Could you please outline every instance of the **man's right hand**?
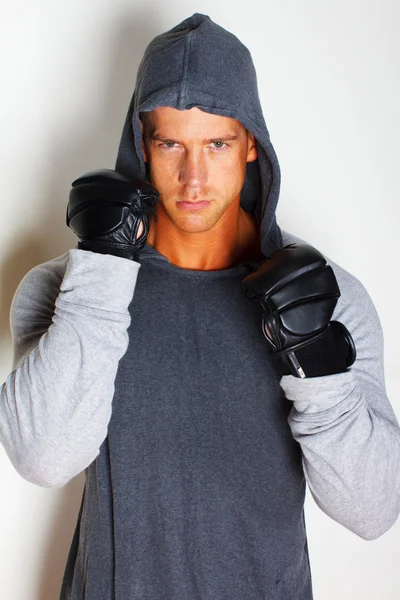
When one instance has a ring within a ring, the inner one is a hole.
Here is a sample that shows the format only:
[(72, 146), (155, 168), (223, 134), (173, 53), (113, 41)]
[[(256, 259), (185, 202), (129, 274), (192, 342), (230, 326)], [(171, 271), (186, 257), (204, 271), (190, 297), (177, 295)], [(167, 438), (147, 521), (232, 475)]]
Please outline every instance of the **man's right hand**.
[(128, 178), (118, 172), (108, 169), (99, 169), (86, 173), (74, 181), (69, 196), (66, 219), (67, 224), (78, 237), (77, 248), (104, 254), (109, 254), (138, 261), (140, 253), (145, 244), (149, 229), (149, 221), (152, 214), (155, 210), (159, 195), (156, 189), (148, 182), (135, 178)]

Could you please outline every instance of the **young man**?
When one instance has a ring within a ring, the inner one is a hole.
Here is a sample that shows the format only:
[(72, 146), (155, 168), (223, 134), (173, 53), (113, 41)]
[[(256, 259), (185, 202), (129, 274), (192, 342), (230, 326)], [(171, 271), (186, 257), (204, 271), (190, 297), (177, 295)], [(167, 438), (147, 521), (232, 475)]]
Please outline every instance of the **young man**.
[[(226, 600), (312, 600), (312, 590), (304, 522), (304, 498), (306, 481), (318, 505), (332, 518), (367, 540), (380, 536), (396, 521), (400, 502), (400, 430), (386, 395), (383, 378), (381, 329), (376, 312), (362, 284), (335, 264), (327, 266), (317, 251), (297, 242), (296, 238), (280, 230), (274, 217), (279, 194), (279, 166), (267, 131), (258, 98), (254, 68), (248, 51), (233, 35), (197, 13), (151, 43), (144, 54), (121, 140), (115, 172), (91, 172), (73, 183), (67, 221), (80, 238), (77, 249), (32, 270), (21, 283), (13, 301), (12, 324), (15, 353), (14, 370), (1, 389), (0, 421), (1, 440), (20, 475), (39, 485), (61, 485), (86, 469), (85, 493), (61, 591), (61, 600)], [(321, 318), (316, 335), (309, 312)], [(244, 292), (258, 301), (249, 303)]]

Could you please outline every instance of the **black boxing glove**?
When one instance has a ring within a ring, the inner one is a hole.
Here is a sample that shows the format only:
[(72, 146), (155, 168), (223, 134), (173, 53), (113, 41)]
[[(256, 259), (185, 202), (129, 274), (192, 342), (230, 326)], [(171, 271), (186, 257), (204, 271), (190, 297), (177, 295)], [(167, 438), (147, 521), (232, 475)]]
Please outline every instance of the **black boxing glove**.
[(254, 272), (244, 278), (242, 282), (246, 296), (250, 301), (257, 300), (261, 303), (263, 310), (262, 330), (270, 345), (272, 357), (277, 360), (283, 375), (291, 374), (297, 377), (312, 377), (328, 375), (343, 372), (354, 363), (356, 352), (353, 340), (346, 327), (339, 321), (330, 321), (340, 293), (335, 275), (323, 256), (319, 251), (308, 245), (292, 244), (277, 251), (257, 266)]
[[(140, 253), (145, 244), (149, 229), (150, 216), (154, 212), (159, 195), (156, 189), (148, 182), (135, 178), (128, 178), (118, 172), (108, 169), (100, 169), (88, 172), (73, 181), (67, 208), (66, 223), (79, 238), (77, 248), (104, 254), (109, 254), (138, 261)], [(144, 230), (138, 238), (138, 233), (141, 222)]]

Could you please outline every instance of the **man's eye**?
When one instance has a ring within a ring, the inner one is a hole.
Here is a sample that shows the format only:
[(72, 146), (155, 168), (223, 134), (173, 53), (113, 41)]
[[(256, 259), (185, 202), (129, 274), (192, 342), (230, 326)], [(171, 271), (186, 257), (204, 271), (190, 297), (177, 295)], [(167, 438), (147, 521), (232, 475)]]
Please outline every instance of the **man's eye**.
[(226, 146), (226, 143), (217, 140), (213, 142), (212, 143), (216, 149), (220, 149)]
[(175, 142), (171, 141), (166, 141), (161, 144), (162, 147), (173, 147), (175, 144)]

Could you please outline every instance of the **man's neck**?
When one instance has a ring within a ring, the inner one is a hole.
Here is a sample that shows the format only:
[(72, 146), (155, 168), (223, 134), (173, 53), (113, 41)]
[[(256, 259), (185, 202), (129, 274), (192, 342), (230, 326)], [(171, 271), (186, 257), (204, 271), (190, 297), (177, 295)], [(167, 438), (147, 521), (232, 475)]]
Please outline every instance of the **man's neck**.
[(255, 218), (239, 207), (234, 216), (230, 215), (228, 220), (223, 216), (210, 231), (192, 233), (179, 230), (171, 221), (160, 204), (157, 211), (157, 217), (151, 220), (147, 243), (158, 251), (173, 264), (183, 268), (197, 270), (213, 270), (229, 268), (245, 260), (258, 260), (262, 258), (260, 247), (259, 231)]

